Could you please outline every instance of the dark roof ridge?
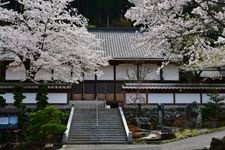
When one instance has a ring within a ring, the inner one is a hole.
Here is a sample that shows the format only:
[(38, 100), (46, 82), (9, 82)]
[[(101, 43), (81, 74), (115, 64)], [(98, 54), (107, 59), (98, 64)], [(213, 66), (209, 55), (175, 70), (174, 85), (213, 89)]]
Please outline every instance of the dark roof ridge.
[(100, 31), (109, 32), (134, 32), (139, 30), (139, 28), (131, 27), (95, 27), (93, 28), (88, 28), (88, 31), (94, 31), (99, 32), (97, 31), (102, 32)]

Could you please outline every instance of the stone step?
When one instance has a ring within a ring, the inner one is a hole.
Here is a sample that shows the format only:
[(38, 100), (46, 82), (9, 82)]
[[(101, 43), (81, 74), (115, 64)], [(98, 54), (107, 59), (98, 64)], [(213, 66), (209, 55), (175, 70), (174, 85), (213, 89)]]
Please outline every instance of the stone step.
[(75, 126), (71, 127), (71, 129), (82, 130), (90, 129), (93, 130), (112, 130), (115, 129), (113, 130), (121, 129), (125, 129), (120, 126), (113, 126), (109, 127), (105, 126), (106, 127), (102, 126), (101, 128), (99, 127), (100, 128), (96, 128), (96, 126)]
[(118, 129), (124, 129), (120, 126), (109, 126), (111, 127), (107, 126), (99, 126), (98, 128), (95, 126), (77, 126), (73, 125), (75, 126), (71, 126), (71, 129), (78, 129), (76, 130), (84, 129), (99, 130), (103, 130)]
[(106, 131), (108, 130), (103, 131), (103, 130), (96, 131), (86, 130), (88, 131), (84, 130), (79, 130), (81, 131), (76, 130), (72, 130), (70, 134), (68, 135), (82, 134), (110, 134), (110, 135), (114, 134), (112, 135), (117, 134), (121, 134), (125, 135), (123, 131), (124, 130), (110, 130)]
[[(89, 123), (96, 122), (97, 120), (96, 119), (92, 119), (90, 120), (76, 120), (72, 121), (72, 123), (77, 124)], [(121, 120), (111, 120), (107, 119), (109, 120), (98, 119), (98, 120), (98, 122), (107, 124), (116, 122), (117, 123), (121, 122)]]
[(113, 136), (111, 135), (116, 136), (123, 136), (126, 134), (122, 133), (118, 133), (120, 132), (116, 133), (113, 133), (109, 135), (108, 133), (103, 133), (105, 132), (101, 133), (100, 132), (94, 133), (83, 133), (79, 132), (81, 133), (75, 132), (77, 133), (71, 133), (70, 136), (80, 136), (78, 135), (83, 136)]
[(102, 143), (106, 144), (127, 143), (127, 139), (123, 125), (118, 109), (99, 109), (98, 116), (98, 126), (96, 126), (96, 109), (75, 109), (74, 116), (72, 122), (68, 139), (68, 143), (73, 144), (98, 144)]
[[(102, 127), (107, 126), (105, 127), (116, 126), (120, 126), (123, 124), (120, 122), (98, 122), (98, 126)], [(88, 126), (86, 127), (92, 126), (96, 126), (96, 122), (86, 122), (82, 123), (73, 123), (75, 124), (70, 127), (77, 126)]]
[(87, 100), (83, 101), (72, 101), (69, 103), (73, 104), (76, 109), (95, 109), (98, 105), (98, 108), (102, 109), (105, 108), (105, 101), (96, 101)]
[(116, 139), (114, 138), (119, 139), (119, 138), (122, 139), (127, 139), (123, 136), (125, 135), (111, 135), (101, 134), (97, 134), (95, 135), (70, 135), (70, 139), (76, 139), (76, 138), (80, 139), (95, 138), (103, 138), (107, 139), (105, 138), (112, 139)]
[[(90, 122), (94, 122), (92, 121), (96, 122), (97, 121), (96, 118), (91, 118), (93, 119), (84, 120), (82, 119), (78, 120), (74, 120), (71, 122), (75, 123), (79, 123)], [(103, 119), (99, 118), (98, 121), (99, 122), (107, 122), (105, 121), (114, 122), (121, 122), (121, 119), (117, 119), (111, 118), (114, 120), (107, 119)]]
[(105, 140), (109, 141), (109, 140), (113, 141), (114, 140), (119, 141), (123, 141), (128, 140), (123, 136), (72, 136), (74, 137), (70, 137), (69, 140)]
[(110, 141), (104, 140), (101, 141), (97, 140), (91, 140), (93, 141), (89, 140), (70, 140), (69, 138), (68, 143), (69, 144), (125, 144), (129, 143), (125, 140), (123, 141), (119, 140), (115, 140), (111, 141), (110, 139)]
[(76, 137), (78, 138), (74, 137), (70, 139), (67, 140), (81, 141), (97, 141), (95, 140), (101, 141), (125, 141), (128, 139), (121, 137), (117, 137), (116, 140), (115, 139), (115, 137), (85, 137), (87, 138), (83, 137), (85, 138), (80, 137)]
[(71, 134), (76, 133), (74, 134), (79, 133), (91, 133), (89, 134), (94, 133), (113, 133), (111, 134), (117, 133), (121, 133), (122, 132), (123, 134), (124, 130), (122, 129), (115, 129), (103, 130), (93, 131), (89, 129), (80, 129), (82, 130), (78, 129), (71, 129)]

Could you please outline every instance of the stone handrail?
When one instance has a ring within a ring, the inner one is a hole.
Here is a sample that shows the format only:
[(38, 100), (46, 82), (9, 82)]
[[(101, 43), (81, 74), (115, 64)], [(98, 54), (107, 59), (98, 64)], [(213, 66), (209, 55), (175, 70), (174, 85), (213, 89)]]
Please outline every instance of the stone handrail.
[(127, 137), (127, 139), (129, 143), (132, 143), (132, 132), (130, 132), (128, 127), (127, 124), (125, 117), (123, 112), (122, 107), (118, 106), (120, 107), (118, 107), (120, 114), (123, 124)]
[(63, 143), (67, 143), (68, 139), (68, 135), (69, 135), (70, 128), (74, 114), (74, 105), (71, 109), (69, 118), (67, 124), (67, 128), (63, 135)]

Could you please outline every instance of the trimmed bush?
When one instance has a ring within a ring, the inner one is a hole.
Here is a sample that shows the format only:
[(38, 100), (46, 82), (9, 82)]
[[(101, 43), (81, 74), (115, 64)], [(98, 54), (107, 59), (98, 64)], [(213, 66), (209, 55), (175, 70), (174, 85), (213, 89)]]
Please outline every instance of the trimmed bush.
[(14, 89), (14, 93), (13, 91), (14, 97), (14, 101), (13, 105), (17, 108), (22, 108), (24, 110), (25, 109), (25, 105), (23, 103), (23, 99), (24, 99), (27, 97), (23, 95), (24, 89), (23, 85), (19, 84), (17, 84)]
[(0, 108), (3, 108), (7, 106), (6, 100), (1, 94), (5, 94), (5, 92), (4, 91), (0, 91), (0, 104)]
[(48, 90), (48, 85), (46, 84), (39, 84), (38, 86), (37, 93), (36, 97), (37, 105), (36, 109), (39, 110), (43, 109), (48, 106), (48, 96), (47, 98)]
[(30, 125), (28, 129), (28, 135), (29, 133), (28, 140), (33, 141), (37, 141), (43, 143), (49, 143), (54, 142), (54, 137), (59, 136), (57, 135), (62, 135), (62, 133), (66, 130), (66, 126), (61, 123), (62, 120), (66, 114), (62, 112), (57, 108), (52, 106), (48, 106), (42, 110), (39, 110), (30, 114)]

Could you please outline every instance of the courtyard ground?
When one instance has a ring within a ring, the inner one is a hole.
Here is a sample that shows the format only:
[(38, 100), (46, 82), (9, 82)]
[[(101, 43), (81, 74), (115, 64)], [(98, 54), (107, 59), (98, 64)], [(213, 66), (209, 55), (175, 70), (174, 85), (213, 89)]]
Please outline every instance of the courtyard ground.
[(164, 144), (159, 145), (155, 145), (149, 144), (150, 145), (144, 144), (124, 144), (126, 145), (116, 144), (111, 145), (103, 144), (104, 145), (99, 144), (93, 145), (66, 145), (60, 150), (192, 150), (199, 149), (205, 147), (209, 147), (210, 145), (211, 140), (213, 137), (220, 138), (224, 137), (225, 135), (225, 130), (223, 130), (221, 131), (215, 132), (198, 136), (185, 139)]

